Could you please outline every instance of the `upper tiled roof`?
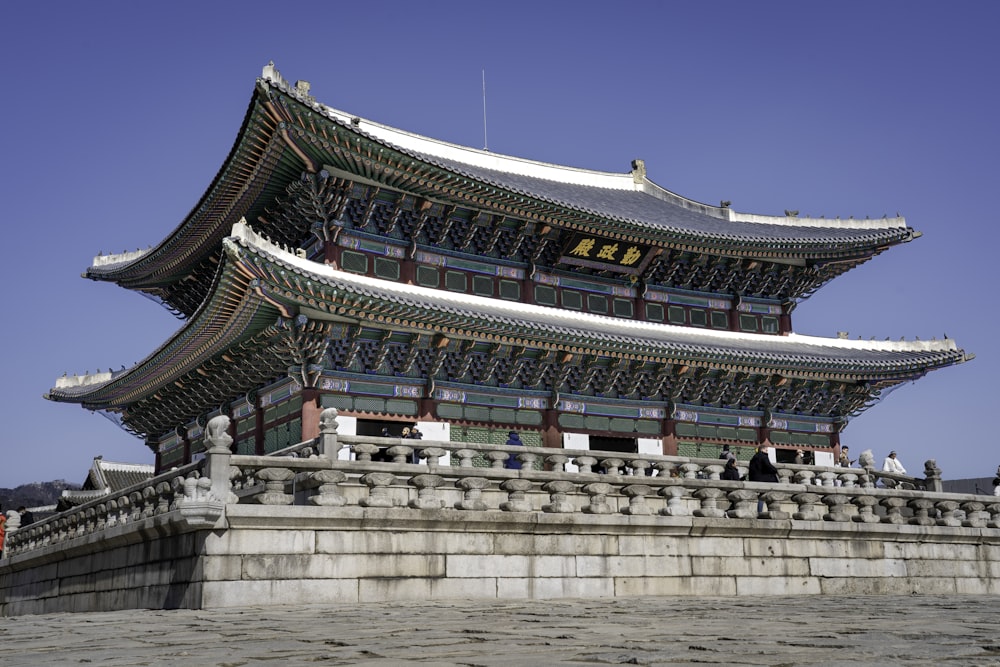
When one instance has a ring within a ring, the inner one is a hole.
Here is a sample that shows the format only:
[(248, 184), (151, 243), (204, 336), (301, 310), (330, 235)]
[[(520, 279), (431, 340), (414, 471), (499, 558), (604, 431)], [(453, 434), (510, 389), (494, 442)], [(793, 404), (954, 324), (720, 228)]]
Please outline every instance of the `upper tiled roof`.
[[(917, 236), (901, 217), (876, 219), (823, 219), (749, 214), (697, 202), (670, 192), (649, 180), (640, 166), (627, 173), (608, 173), (550, 164), (455, 145), (393, 128), (318, 104), (307, 94), (286, 82), (271, 64), (265, 67), (230, 155), (195, 208), (170, 235), (150, 250), (96, 257), (86, 276), (99, 280), (111, 280), (154, 296), (183, 316), (190, 316), (206, 293), (221, 239), (241, 216), (254, 222), (303, 171), (337, 163), (364, 182), (394, 172), (394, 186), (414, 185), (416, 195), (433, 197), (451, 191), (469, 207), (483, 201), (508, 215), (564, 222), (567, 228), (627, 236), (666, 247), (775, 260), (783, 263), (836, 261), (846, 267), (866, 260), (886, 248)], [(380, 168), (381, 149), (397, 156), (391, 169)], [(335, 144), (325, 138), (337, 133), (346, 139)]]

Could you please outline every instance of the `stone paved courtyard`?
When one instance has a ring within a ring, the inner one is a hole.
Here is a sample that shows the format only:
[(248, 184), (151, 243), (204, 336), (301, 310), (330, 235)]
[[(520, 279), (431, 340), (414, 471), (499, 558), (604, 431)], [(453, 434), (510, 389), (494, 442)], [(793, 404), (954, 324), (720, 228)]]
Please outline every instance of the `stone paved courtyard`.
[(59, 614), (6, 618), (0, 626), (0, 663), (6, 667), (56, 665), (172, 665), (230, 667), (249, 665), (458, 665), (481, 666), (534, 665), (861, 665), (1000, 665), (1000, 596), (926, 596), (840, 597), (797, 596), (757, 598), (654, 598), (473, 602), (414, 602), (335, 606), (306, 605), (287, 607)]

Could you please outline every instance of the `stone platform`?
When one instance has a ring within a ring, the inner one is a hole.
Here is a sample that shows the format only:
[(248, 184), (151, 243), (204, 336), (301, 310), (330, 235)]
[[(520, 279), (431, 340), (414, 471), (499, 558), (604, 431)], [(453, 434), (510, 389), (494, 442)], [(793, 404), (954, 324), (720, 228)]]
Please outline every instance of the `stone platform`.
[(93, 664), (108, 667), (147, 665), (225, 667), (265, 665), (453, 665), (500, 666), (543, 665), (793, 665), (804, 666), (874, 664), (941, 665), (1000, 665), (1000, 639), (994, 622), (1000, 613), (1000, 596), (800, 596), (747, 598), (648, 597), (623, 599), (580, 599), (549, 601), (450, 601), (233, 608), (210, 610), (131, 611), (11, 617), (0, 626), (0, 650), (4, 667)]

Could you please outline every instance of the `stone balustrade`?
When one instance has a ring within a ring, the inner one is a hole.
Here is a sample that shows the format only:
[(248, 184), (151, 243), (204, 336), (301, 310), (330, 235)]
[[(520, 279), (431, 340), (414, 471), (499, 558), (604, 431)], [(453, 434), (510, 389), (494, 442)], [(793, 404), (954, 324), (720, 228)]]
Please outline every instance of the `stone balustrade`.
[[(209, 429), (210, 446), (206, 459), (158, 476), (144, 484), (95, 500), (8, 534), (4, 557), (14, 556), (114, 527), (173, 512), (177, 521), (193, 528), (224, 525), (227, 504), (295, 505), (316, 507), (405, 508), (422, 511), (450, 508), (475, 511), (607, 514), (647, 516), (812, 521), (1000, 529), (1000, 499), (927, 490), (940, 487), (940, 469), (928, 461), (925, 480), (866, 469), (779, 465), (779, 484), (721, 480), (719, 460), (576, 450), (552, 450), (458, 442), (336, 435), (336, 410), (326, 410), (320, 436), (266, 456), (232, 455), (225, 428)], [(889, 477), (896, 484), (891, 488), (876, 487), (877, 479)], [(521, 469), (504, 468), (509, 458), (520, 460)], [(391, 461), (372, 461), (376, 452), (386, 454)], [(346, 447), (350, 458), (339, 457)]]

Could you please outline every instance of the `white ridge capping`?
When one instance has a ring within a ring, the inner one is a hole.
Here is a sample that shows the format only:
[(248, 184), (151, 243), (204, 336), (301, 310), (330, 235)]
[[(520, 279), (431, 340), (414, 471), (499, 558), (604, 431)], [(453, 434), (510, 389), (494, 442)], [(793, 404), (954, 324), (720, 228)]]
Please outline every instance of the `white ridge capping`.
[[(531, 160), (460, 145), (406, 131), (354, 115), (327, 105), (313, 102), (318, 109), (336, 121), (356, 127), (361, 131), (393, 146), (421, 154), (457, 162), (471, 166), (563, 183), (626, 191), (640, 191), (658, 198), (672, 200), (685, 207), (694, 207), (708, 214), (741, 223), (839, 229), (871, 229), (906, 228), (906, 222), (902, 216), (878, 219), (832, 218), (820, 218), (789, 216), (775, 216), (741, 213), (729, 208), (703, 204), (674, 193), (642, 176), (637, 180), (632, 172), (622, 173), (602, 172)], [(262, 69), (262, 78), (280, 86), (295, 95), (295, 88), (285, 79), (271, 62)]]

